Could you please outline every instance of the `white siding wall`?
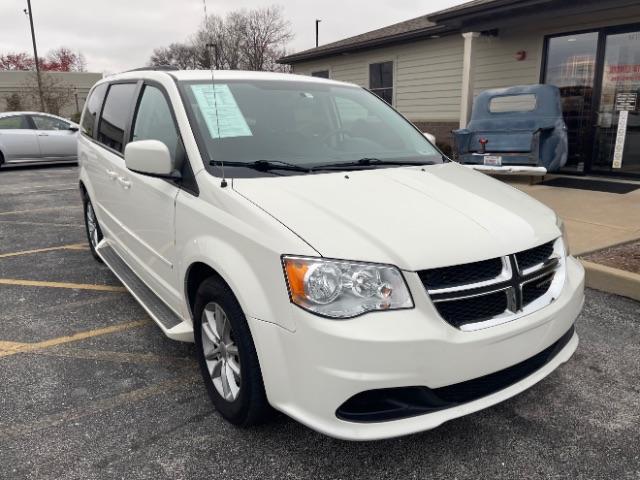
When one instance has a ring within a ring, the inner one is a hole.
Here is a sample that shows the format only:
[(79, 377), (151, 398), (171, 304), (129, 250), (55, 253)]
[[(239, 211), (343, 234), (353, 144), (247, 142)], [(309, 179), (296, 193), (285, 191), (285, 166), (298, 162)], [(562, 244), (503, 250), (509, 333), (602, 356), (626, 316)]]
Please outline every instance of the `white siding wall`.
[(438, 122), (457, 121), (459, 110), (461, 83), (463, 43), (460, 36), (450, 36), (352, 54), (332, 57), (315, 61), (299, 63), (294, 66), (294, 73), (308, 75), (317, 70), (329, 70), (331, 79), (355, 83), (364, 87), (369, 87), (368, 71), (370, 63), (380, 62), (390, 60), (394, 61), (394, 105), (404, 114), (413, 121), (433, 121)]
[[(544, 37), (548, 35), (618, 25), (640, 23), (640, 4), (622, 9), (609, 9), (603, 1), (601, 10), (587, 13), (575, 13), (571, 15), (560, 15), (550, 19), (541, 15), (528, 17), (527, 24), (501, 28), (498, 37), (479, 37), (476, 61), (475, 93), (490, 88), (498, 88), (523, 84), (539, 83), (542, 64)], [(515, 53), (522, 50), (528, 54), (525, 61), (516, 61)]]
[[(463, 40), (459, 34), (443, 38), (418, 41), (414, 43), (382, 48), (364, 52), (337, 56), (315, 61), (299, 63), (294, 66), (294, 73), (309, 74), (313, 71), (329, 69), (332, 79), (352, 82), (368, 88), (368, 64), (376, 61), (395, 60), (395, 106), (411, 120), (429, 122), (458, 122), (461, 101)], [(485, 89), (539, 83), (545, 35), (583, 30), (607, 26), (640, 23), (640, 2), (630, 2), (628, 7), (615, 9), (608, 7), (605, 2), (595, 11), (556, 16), (552, 18), (545, 17), (545, 12), (527, 17), (526, 22), (501, 28), (498, 37), (478, 37), (474, 90), (476, 94)], [(516, 60), (515, 53), (526, 50), (527, 58), (522, 61)]]

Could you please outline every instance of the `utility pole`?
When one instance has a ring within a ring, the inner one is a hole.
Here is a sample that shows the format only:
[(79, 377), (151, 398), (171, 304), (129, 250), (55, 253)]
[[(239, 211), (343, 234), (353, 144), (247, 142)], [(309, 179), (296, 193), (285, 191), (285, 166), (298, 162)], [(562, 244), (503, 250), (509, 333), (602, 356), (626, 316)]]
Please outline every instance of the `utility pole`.
[(316, 43), (316, 49), (319, 45), (319, 23), (323, 20), (319, 19), (316, 19), (315, 22)]
[(24, 11), (29, 17), (30, 25), (33, 47), (38, 89), (40, 101), (41, 109), (43, 113), (45, 110), (45, 106), (43, 97), (42, 86), (37, 49), (35, 35), (33, 19), (31, 5), (31, 0), (27, 0), (27, 4), (28, 8)]

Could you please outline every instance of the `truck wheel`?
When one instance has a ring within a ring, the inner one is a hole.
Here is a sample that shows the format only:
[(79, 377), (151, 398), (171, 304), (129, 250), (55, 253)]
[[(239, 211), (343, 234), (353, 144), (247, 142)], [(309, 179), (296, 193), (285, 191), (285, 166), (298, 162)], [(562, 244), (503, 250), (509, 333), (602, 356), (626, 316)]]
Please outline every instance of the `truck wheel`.
[(271, 410), (267, 400), (257, 354), (245, 316), (234, 294), (225, 282), (219, 277), (210, 277), (201, 284), (196, 295), (194, 310), (194, 333), (197, 358), (207, 391), (215, 407), (224, 419), (238, 426), (248, 426), (260, 423), (267, 419)]

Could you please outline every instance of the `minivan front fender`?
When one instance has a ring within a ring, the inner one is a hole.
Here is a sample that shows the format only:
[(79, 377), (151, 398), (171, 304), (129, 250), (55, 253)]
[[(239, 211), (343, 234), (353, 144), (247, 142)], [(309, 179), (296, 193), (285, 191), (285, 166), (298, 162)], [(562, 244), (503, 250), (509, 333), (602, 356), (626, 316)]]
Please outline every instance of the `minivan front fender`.
[(195, 265), (206, 265), (226, 282), (234, 293), (246, 316), (276, 324), (290, 331), (296, 331), (281, 259), (282, 254), (317, 256), (317, 252), (282, 224), (230, 188), (222, 189), (218, 187), (213, 194), (211, 188), (202, 188), (200, 198), (186, 194), (178, 196), (176, 207), (176, 258), (180, 260), (177, 266), (177, 274), (184, 283), (185, 304), (190, 310), (190, 289), (194, 286), (189, 282), (195, 277), (190, 274)]

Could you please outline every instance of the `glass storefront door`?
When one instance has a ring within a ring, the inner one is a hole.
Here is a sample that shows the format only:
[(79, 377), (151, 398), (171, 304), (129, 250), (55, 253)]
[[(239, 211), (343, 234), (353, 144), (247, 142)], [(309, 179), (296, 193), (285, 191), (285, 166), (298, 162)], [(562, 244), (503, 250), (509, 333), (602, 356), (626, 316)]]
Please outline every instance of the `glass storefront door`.
[(606, 34), (602, 82), (595, 138), (596, 145), (592, 166), (592, 170), (606, 172), (617, 172), (629, 174), (640, 174), (640, 30), (631, 32), (611, 34)]
[(584, 172), (585, 168), (585, 161), (590, 157), (592, 150), (593, 108), (597, 50), (598, 44), (598, 31), (585, 33), (552, 37), (548, 41), (544, 83), (552, 84), (559, 87), (562, 99), (564, 119), (568, 129), (569, 153), (564, 171)]

